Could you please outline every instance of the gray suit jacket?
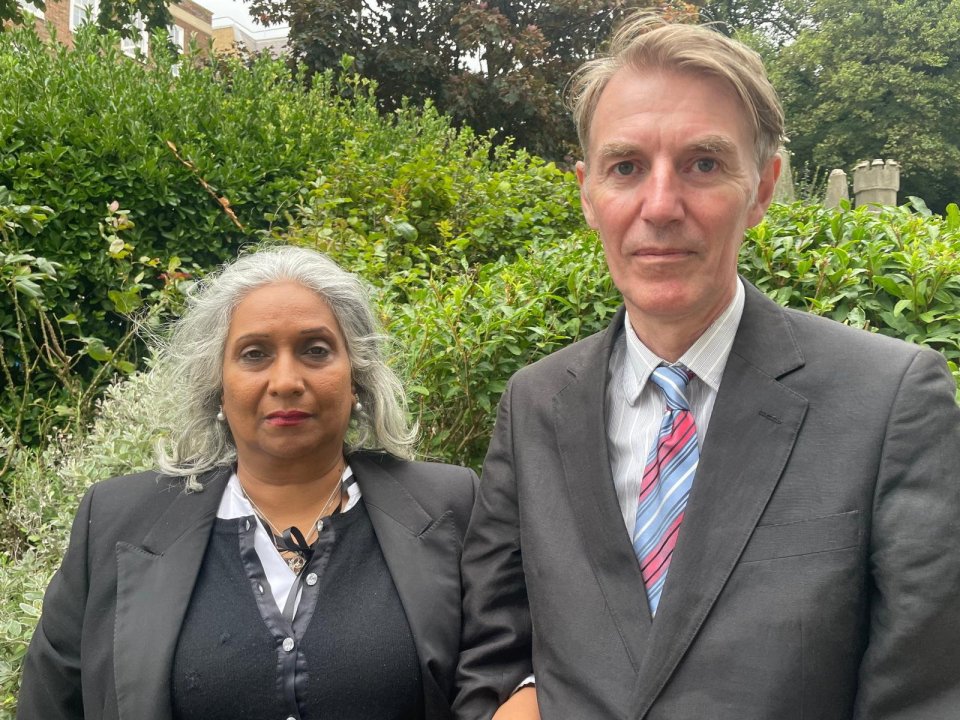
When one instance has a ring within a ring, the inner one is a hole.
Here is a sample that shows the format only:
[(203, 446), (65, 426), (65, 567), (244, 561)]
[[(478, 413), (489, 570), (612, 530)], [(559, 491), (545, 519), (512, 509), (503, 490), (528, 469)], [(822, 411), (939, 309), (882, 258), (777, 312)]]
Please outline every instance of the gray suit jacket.
[(503, 396), (464, 550), (465, 630), (455, 714), (465, 720), (487, 719), (521, 679), (534, 670), (544, 720), (955, 720), (960, 717), (960, 422), (953, 381), (940, 354), (803, 313), (782, 309), (748, 285), (744, 313), (721, 384), (656, 620), (651, 620), (639, 570), (614, 491), (607, 453), (604, 401), (608, 359), (624, 316), (618, 313), (609, 330), (573, 345), (517, 373)]
[[(17, 718), (21, 720), (101, 719), (171, 720), (170, 679), (173, 653), (229, 472), (225, 470), (203, 475), (204, 492), (184, 494), (180, 481), (152, 473), (109, 480), (92, 487), (80, 505), (67, 554), (45, 597), (43, 614), (25, 660)], [(427, 719), (449, 719), (461, 623), (459, 563), (462, 537), (473, 501), (477, 476), (470, 470), (458, 467), (398, 460), (389, 456), (363, 452), (349, 457), (374, 529), (407, 616), (421, 664)]]

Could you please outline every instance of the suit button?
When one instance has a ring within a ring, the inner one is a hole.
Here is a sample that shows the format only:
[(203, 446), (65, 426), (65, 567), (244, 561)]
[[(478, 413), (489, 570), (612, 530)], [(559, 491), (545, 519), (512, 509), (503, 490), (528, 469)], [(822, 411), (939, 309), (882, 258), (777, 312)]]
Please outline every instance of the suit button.
[(312, 586), (316, 584), (318, 580), (318, 577), (316, 573), (311, 572), (306, 576), (305, 580), (308, 586)]
[(295, 642), (293, 638), (288, 637), (283, 640), (282, 645), (283, 651), (289, 652), (293, 650), (295, 646)]

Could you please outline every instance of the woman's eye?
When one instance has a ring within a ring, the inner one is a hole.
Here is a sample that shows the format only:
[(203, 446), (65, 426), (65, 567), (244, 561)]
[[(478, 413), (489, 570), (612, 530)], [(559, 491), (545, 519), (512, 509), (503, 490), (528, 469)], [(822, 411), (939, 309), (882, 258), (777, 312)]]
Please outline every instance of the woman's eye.
[(624, 161), (617, 163), (614, 167), (614, 171), (619, 175), (623, 176), (627, 176), (633, 173), (634, 169), (634, 163), (630, 161)]
[(252, 362), (261, 360), (267, 356), (262, 350), (255, 348), (249, 348), (241, 351), (240, 356), (241, 360)]
[(326, 357), (330, 352), (329, 348), (323, 345), (315, 345), (309, 347), (306, 352), (309, 355), (313, 357)]
[(696, 161), (695, 166), (697, 170), (702, 173), (708, 173), (713, 171), (717, 168), (718, 164), (716, 160), (711, 158), (703, 158)]

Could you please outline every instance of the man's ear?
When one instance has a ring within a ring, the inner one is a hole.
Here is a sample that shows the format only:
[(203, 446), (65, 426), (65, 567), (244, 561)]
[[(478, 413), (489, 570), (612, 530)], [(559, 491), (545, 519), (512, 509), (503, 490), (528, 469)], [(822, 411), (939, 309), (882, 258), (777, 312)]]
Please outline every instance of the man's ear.
[(587, 169), (584, 161), (577, 161), (575, 169), (580, 191), (581, 207), (584, 217), (589, 227), (597, 230), (596, 216), (591, 202), (587, 193), (586, 185), (587, 177)]
[(748, 227), (752, 227), (760, 223), (773, 198), (774, 190), (782, 168), (782, 160), (779, 154), (776, 154), (761, 171), (755, 200), (748, 217)]

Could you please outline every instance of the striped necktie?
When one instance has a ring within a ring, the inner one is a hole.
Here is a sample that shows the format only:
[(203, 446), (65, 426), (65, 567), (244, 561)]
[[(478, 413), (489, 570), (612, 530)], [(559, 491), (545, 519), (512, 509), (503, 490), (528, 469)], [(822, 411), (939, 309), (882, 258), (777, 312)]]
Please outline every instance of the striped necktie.
[(645, 467), (640, 490), (633, 541), (634, 550), (639, 561), (652, 616), (656, 612), (699, 458), (696, 424), (686, 398), (687, 384), (694, 374), (682, 365), (668, 366), (662, 365), (655, 369), (650, 379), (662, 392), (666, 405), (657, 440)]

